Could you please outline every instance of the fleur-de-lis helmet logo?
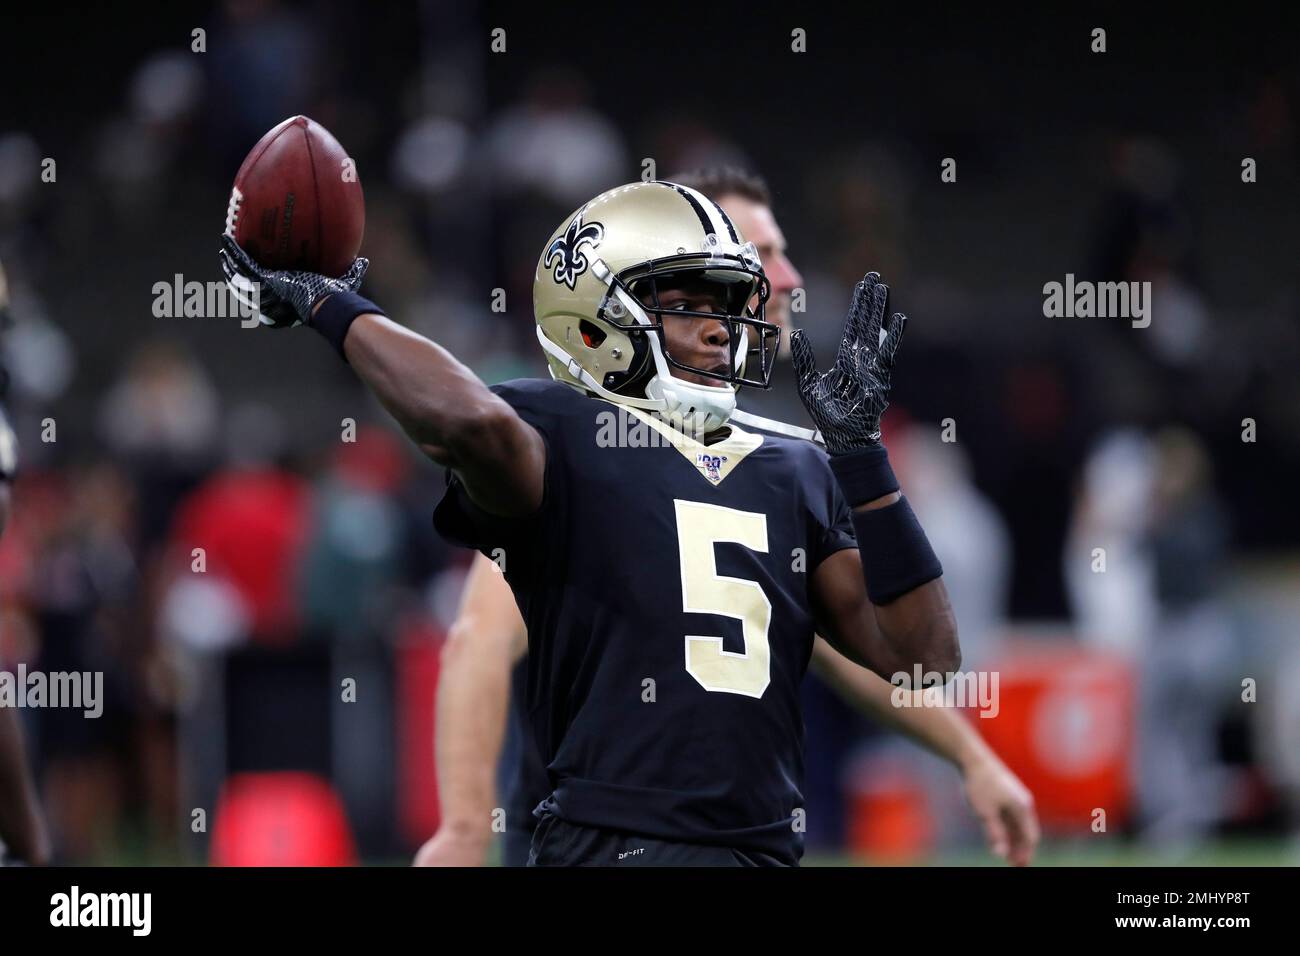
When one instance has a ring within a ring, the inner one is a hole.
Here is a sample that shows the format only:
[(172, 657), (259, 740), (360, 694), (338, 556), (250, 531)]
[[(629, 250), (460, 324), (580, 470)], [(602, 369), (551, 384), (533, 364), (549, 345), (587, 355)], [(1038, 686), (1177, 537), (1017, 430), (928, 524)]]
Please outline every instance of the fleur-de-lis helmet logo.
[(558, 283), (563, 283), (573, 291), (578, 277), (588, 270), (591, 262), (583, 251), (584, 245), (593, 249), (603, 240), (604, 226), (598, 222), (583, 223), (581, 210), (569, 224), (564, 233), (555, 239), (547, 249), (544, 261), (545, 267), (552, 269), (554, 280)]

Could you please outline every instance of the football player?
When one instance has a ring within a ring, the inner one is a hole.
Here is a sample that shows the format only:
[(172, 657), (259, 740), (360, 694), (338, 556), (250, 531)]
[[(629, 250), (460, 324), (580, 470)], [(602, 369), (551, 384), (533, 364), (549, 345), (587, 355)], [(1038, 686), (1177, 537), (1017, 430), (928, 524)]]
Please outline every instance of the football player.
[(488, 388), (443, 348), (397, 324), (356, 292), (368, 264), (359, 258), (342, 278), (264, 269), (223, 236), (222, 267), (237, 295), (259, 303), (266, 325), (308, 324), (327, 338), (420, 448), (449, 472), (449, 486), (433, 518), (444, 537), (499, 559), (525, 621), (529, 640), (527, 693), (532, 726), (554, 790), (539, 811), (529, 864), (796, 865), (802, 853), (802, 730), (798, 688), (811, 654), (814, 629), (849, 658), (883, 676), (921, 671), (945, 681), (961, 665), (955, 624), (941, 569), (889, 466), (879, 427), (906, 318), (888, 310), (889, 288), (872, 272), (857, 285), (834, 365), (821, 372), (801, 331), (791, 337), (799, 392), (826, 445), (746, 430), (731, 421), (739, 386), (768, 387), (780, 330), (763, 316), (770, 288), (755, 250), (716, 203), (689, 187), (653, 181), (609, 189), (566, 217), (541, 251), (534, 282), (535, 327), (554, 381), (518, 380)]
[[(11, 861), (39, 865), (48, 864), (51, 851), (48, 834), (40, 810), (35, 787), (25, 758), (21, 727), (17, 711), (13, 708), (0, 705), (0, 862)], [(0, 362), (0, 536), (8, 523), (11, 505), (11, 487), (17, 464), (16, 439), (4, 412), (2, 403), (8, 382), (7, 371)], [(9, 327), (9, 302), (7, 282), (3, 268), (0, 264), (0, 332)]]
[[(522, 659), (527, 649), (525, 627), (496, 564), (479, 554), (467, 579), (460, 610), (444, 646), (436, 719), (439, 790), (442, 806), (440, 828), (417, 853), (416, 865), (475, 866), (484, 864), (493, 835), (497, 767), (508, 717), (524, 722)], [(908, 735), (953, 764), (961, 774), (968, 801), (982, 824), (991, 852), (1016, 864), (1029, 864), (1039, 836), (1032, 795), (962, 716), (946, 708), (893, 706), (893, 686), (876, 674), (853, 663), (818, 637), (814, 640), (811, 667), (852, 705)], [(786, 240), (772, 213), (770, 193), (763, 180), (739, 170), (720, 168), (672, 178), (674, 182), (694, 188), (716, 200), (746, 239), (754, 242), (771, 286), (766, 317), (788, 331), (791, 296), (803, 279), (786, 254)], [(507, 865), (521, 865), (527, 861), (534, 821), (531, 810), (551, 792), (545, 769), (525, 730), (517, 761), (509, 772), (502, 860)]]

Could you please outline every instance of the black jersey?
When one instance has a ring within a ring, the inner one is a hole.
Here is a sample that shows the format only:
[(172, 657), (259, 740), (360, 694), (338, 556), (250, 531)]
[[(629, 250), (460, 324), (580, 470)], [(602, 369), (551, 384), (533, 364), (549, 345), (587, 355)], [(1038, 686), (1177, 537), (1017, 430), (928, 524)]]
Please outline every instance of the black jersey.
[(492, 388), (545, 439), (547, 458), (543, 503), (534, 515), (521, 519), (500, 519), (477, 508), (454, 475), (434, 517), (437, 529), (451, 541), (478, 549), (501, 564), (528, 628), (528, 715), (553, 788), (550, 810), (570, 822), (672, 840), (750, 848), (794, 864), (802, 853), (801, 800), (803, 730), (798, 691), (811, 654), (814, 626), (809, 594), (810, 575), (826, 556), (855, 545), (848, 510), (821, 449), (811, 443), (732, 428), (723, 440), (704, 446), (646, 414), (586, 396), (564, 384), (540, 380), (519, 380)]

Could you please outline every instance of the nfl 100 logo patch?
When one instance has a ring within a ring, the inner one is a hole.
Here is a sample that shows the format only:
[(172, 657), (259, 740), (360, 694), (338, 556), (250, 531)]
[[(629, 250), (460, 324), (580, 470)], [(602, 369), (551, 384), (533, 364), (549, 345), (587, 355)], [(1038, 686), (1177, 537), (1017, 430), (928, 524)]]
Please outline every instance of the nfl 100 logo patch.
[(716, 484), (721, 481), (721, 466), (728, 461), (728, 457), (703, 452), (696, 455), (696, 464), (710, 481)]

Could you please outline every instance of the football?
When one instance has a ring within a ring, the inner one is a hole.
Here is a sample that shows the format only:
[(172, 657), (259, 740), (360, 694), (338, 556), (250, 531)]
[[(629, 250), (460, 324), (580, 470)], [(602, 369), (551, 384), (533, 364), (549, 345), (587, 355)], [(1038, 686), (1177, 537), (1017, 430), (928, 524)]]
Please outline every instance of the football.
[(308, 271), (335, 277), (342, 275), (357, 257), (363, 237), (365, 212), (362, 188), (353, 163), (338, 140), (327, 129), (306, 116), (298, 115), (285, 120), (266, 133), (246, 156), (236, 175), (228, 206), (226, 232), (260, 264), (270, 269)]

